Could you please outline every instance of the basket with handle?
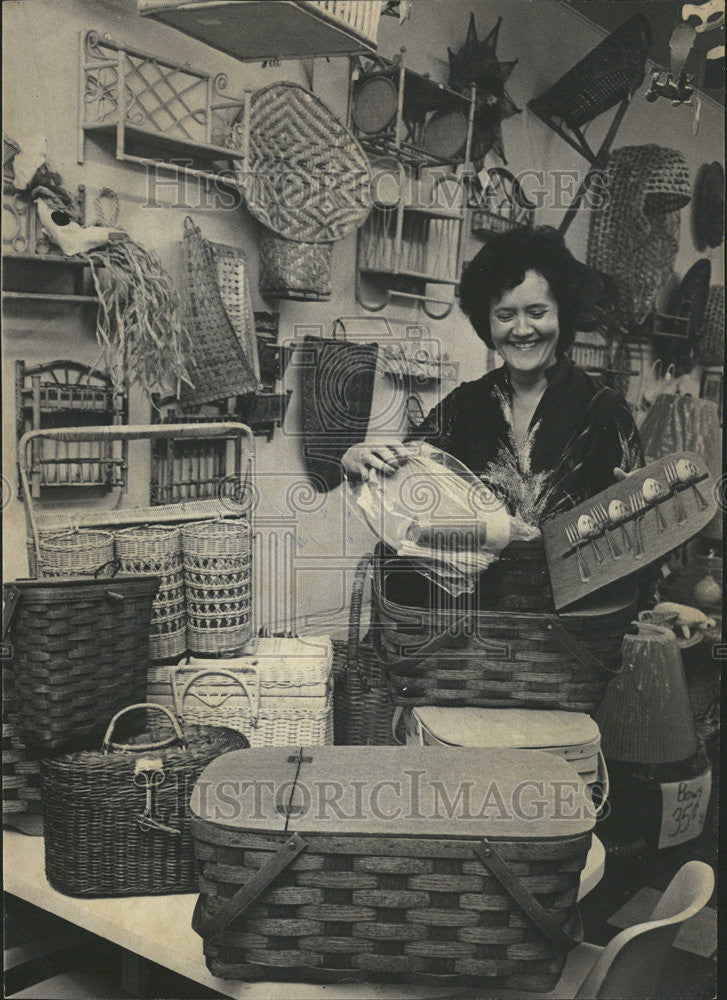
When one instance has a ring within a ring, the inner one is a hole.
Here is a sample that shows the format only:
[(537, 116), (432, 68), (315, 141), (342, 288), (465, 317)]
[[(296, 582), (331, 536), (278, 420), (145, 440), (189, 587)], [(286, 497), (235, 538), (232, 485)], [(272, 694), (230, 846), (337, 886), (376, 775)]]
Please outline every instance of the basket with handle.
[[(99, 750), (86, 750), (42, 761), (42, 797), (45, 837), (45, 865), (48, 881), (60, 891), (73, 896), (120, 896), (194, 892), (197, 887), (197, 873), (189, 821), (188, 803), (193, 786), (203, 769), (220, 754), (247, 747), (247, 741), (237, 732), (217, 727), (183, 727), (168, 709), (146, 703), (127, 706), (111, 718)], [(114, 730), (122, 716), (140, 708), (164, 714), (173, 732), (155, 740), (145, 733), (129, 744), (113, 742)]]
[[(45, 540), (71, 528), (116, 531), (126, 527), (152, 525), (174, 525), (212, 520), (244, 521), (251, 526), (255, 446), (253, 434), (249, 427), (237, 421), (187, 424), (141, 425), (52, 428), (40, 429), (23, 434), (18, 447), (18, 462), (28, 534), (27, 542), (29, 571), (31, 576), (37, 575)], [(70, 504), (60, 511), (33, 503), (29, 481), (32, 449), (35, 441), (46, 439), (67, 442), (102, 442), (125, 453), (131, 442), (157, 442), (161, 445), (204, 439), (224, 440), (231, 443), (232, 458), (231, 469), (226, 479), (224, 495), (211, 499), (181, 501), (176, 503), (152, 506), (124, 506), (122, 493), (113, 507), (88, 509)]]
[(333, 718), (329, 695), (312, 699), (293, 697), (265, 696), (260, 667), (238, 661), (220, 661), (220, 666), (208, 665), (201, 669), (195, 664), (180, 664), (168, 673), (175, 713), (186, 723), (226, 726), (242, 732), (253, 746), (328, 745), (333, 743)]
[(152, 608), (152, 616), (149, 638), (149, 658), (154, 659), (166, 659), (180, 656), (186, 649), (186, 618), (185, 597), (181, 550), (181, 537), (178, 529), (164, 526), (123, 529), (115, 534), (116, 555), (122, 572), (130, 575), (152, 573), (160, 577), (160, 586)]
[(251, 609), (252, 543), (249, 525), (244, 521), (233, 522), (218, 521), (184, 526), (182, 530), (182, 557), (187, 605), (187, 645), (193, 653), (225, 654), (240, 650), (251, 637)]
[(396, 741), (393, 732), (393, 726), (395, 709), (386, 682), (383, 663), (374, 646), (370, 635), (361, 638), (360, 629), (363, 593), (367, 575), (373, 560), (373, 553), (368, 553), (361, 558), (355, 573), (350, 605), (348, 642), (334, 644), (334, 671), (336, 675), (334, 690), (334, 719), (335, 741), (337, 745), (394, 745)]
[(19, 718), (27, 747), (33, 751), (56, 752), (85, 747), (103, 732), (103, 718), (145, 695), (149, 628), (152, 605), (159, 583), (157, 576), (62, 577), (39, 580), (17, 580), (4, 586), (18, 599), (4, 623), (13, 651), (13, 675), (18, 694)]

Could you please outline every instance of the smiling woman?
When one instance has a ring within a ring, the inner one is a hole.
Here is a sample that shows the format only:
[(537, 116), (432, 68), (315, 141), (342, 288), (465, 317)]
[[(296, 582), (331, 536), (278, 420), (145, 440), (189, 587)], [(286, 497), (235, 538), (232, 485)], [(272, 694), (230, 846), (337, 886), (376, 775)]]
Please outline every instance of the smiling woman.
[[(464, 382), (430, 412), (418, 429), (416, 435), (459, 459), (502, 497), (511, 513), (536, 526), (553, 511), (569, 509), (611, 485), (618, 477), (617, 468), (629, 472), (643, 464), (641, 445), (629, 408), (620, 395), (599, 385), (565, 357), (574, 337), (584, 272), (554, 228), (542, 227), (505, 232), (489, 241), (464, 271), (460, 291), (461, 306), (484, 344), (498, 352), (504, 363), (476, 381)], [(411, 445), (369, 442), (350, 448), (342, 461), (349, 477), (366, 476), (370, 468), (391, 472), (406, 461)]]

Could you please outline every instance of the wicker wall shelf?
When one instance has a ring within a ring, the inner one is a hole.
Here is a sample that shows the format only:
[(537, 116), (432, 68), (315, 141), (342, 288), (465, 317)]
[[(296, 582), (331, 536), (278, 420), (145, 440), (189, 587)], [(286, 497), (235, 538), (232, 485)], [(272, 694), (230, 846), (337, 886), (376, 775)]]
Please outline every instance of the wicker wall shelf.
[(253, 61), (261, 59), (285, 59), (375, 51), (381, 7), (379, 0), (358, 0), (354, 3), (331, 0), (285, 0), (231, 0), (215, 3), (212, 12), (210, 3), (203, 0), (139, 0), (139, 13), (164, 23), (242, 61)]
[(113, 41), (89, 30), (80, 36), (80, 77), (77, 161), (84, 163), (86, 137), (112, 142), (116, 159), (237, 186), (235, 164), (245, 158), (246, 139), (244, 110), (248, 96), (224, 97), (227, 79), (224, 74), (213, 75)]
[[(115, 391), (108, 376), (81, 363), (72, 361), (56, 361), (29, 368), (23, 361), (17, 361), (15, 367), (16, 425), (18, 441), (28, 431), (61, 426), (90, 427), (123, 424), (127, 416), (127, 398)], [(111, 487), (125, 485), (127, 466), (125, 449), (115, 453), (108, 442), (101, 441), (70, 445), (65, 442), (50, 439), (34, 443), (31, 449), (28, 473), (32, 496), (37, 499), (43, 489), (50, 487)]]

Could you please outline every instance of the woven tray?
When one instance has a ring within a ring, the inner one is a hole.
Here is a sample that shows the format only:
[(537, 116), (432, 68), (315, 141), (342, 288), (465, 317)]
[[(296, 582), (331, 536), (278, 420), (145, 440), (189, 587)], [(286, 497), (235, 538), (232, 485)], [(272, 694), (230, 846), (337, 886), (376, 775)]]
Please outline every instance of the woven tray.
[[(497, 751), (427, 747), (330, 747), (289, 750), (272, 748), (228, 754), (205, 769), (190, 804), (193, 831), (200, 860), (200, 897), (192, 925), (201, 934), (211, 974), (233, 979), (304, 977), (317, 980), (399, 978), (445, 983), (459, 979), (488, 986), (548, 992), (559, 979), (572, 938), (579, 879), (590, 846), (594, 815), (585, 786), (570, 765), (554, 756), (533, 751)], [(546, 789), (539, 820), (526, 820), (513, 809), (477, 815), (494, 774), (505, 803), (524, 782), (542, 780)], [(272, 789), (255, 812), (246, 802), (255, 790), (243, 791), (236, 815), (225, 809), (225, 797), (243, 772)], [(571, 819), (554, 819), (554, 787), (563, 780), (574, 795)], [(433, 800), (444, 791), (453, 807), (437, 811)], [(465, 785), (471, 790), (471, 813), (458, 794)], [(416, 774), (417, 792), (408, 783)], [(374, 789), (389, 789), (380, 799)], [(332, 809), (331, 790), (338, 793)]]
[(206, 240), (191, 218), (187, 216), (183, 242), (186, 284), (185, 307), (185, 322), (191, 337), (194, 356), (188, 367), (193, 386), (183, 386), (183, 397), (186, 402), (202, 403), (257, 390), (260, 385), (254, 322), (245, 254), (237, 248), (214, 244)]
[(4, 586), (19, 598), (13, 612), (5, 616), (13, 651), (13, 672), (18, 694), (19, 716), (25, 741), (31, 751), (55, 752), (84, 747), (102, 735), (106, 718), (145, 694), (149, 628), (152, 605), (159, 581), (154, 575), (108, 578), (69, 577), (44, 580), (18, 580)]
[(250, 101), (250, 137), (249, 158), (243, 180), (248, 210), (262, 223), (280, 236), (309, 243), (326, 243), (343, 238), (363, 223), (371, 208), (370, 188), (371, 174), (368, 160), (359, 143), (318, 97), (296, 84), (283, 82), (258, 90)]
[[(183, 731), (170, 713), (156, 705), (143, 704), (127, 707), (110, 721), (100, 750), (88, 750), (42, 761), (42, 793), (45, 839), (45, 865), (48, 881), (61, 892), (76, 896), (115, 896), (163, 894), (194, 891), (196, 887), (196, 866), (189, 824), (188, 802), (191, 789), (204, 767), (221, 754), (247, 746), (242, 735), (222, 728), (185, 727)], [(146, 733), (130, 744), (112, 743), (113, 728), (123, 714), (141, 708), (166, 714), (174, 736), (152, 741)]]

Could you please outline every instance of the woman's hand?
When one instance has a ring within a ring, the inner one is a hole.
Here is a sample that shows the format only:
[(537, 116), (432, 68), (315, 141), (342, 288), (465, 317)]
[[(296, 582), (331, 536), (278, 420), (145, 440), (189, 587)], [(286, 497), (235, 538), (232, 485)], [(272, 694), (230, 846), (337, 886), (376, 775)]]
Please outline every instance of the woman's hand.
[(634, 471), (639, 471), (635, 470), (631, 472), (627, 472), (619, 467), (615, 467), (613, 470), (613, 476), (617, 482), (623, 481), (630, 477), (630, 476), (634, 475)]
[(346, 477), (355, 480), (367, 479), (370, 471), (374, 469), (386, 475), (391, 475), (409, 460), (410, 454), (408, 446), (400, 441), (385, 440), (379, 442), (369, 441), (353, 446), (347, 450), (341, 461)]

